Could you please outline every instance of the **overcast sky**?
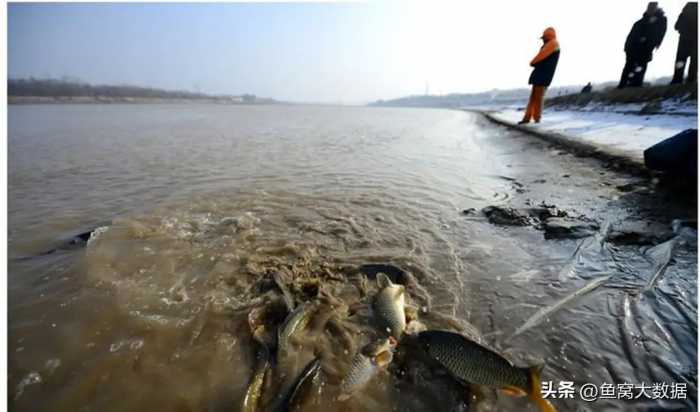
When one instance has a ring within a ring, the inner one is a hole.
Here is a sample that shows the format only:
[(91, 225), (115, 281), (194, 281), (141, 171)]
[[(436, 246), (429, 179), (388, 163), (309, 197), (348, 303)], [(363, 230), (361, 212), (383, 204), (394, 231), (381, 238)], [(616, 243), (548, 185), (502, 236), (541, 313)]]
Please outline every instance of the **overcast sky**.
[[(403, 2), (275, 4), (220, 3), (216, 4), (10, 4), (8, 12), (8, 69), (10, 77), (72, 77), (97, 84), (127, 84), (228, 94), (247, 93), (293, 101), (357, 103), (424, 93), (428, 84), (430, 94), (440, 94), (526, 87), (530, 70), (528, 63), (542, 45), (539, 36), (548, 25), (556, 28), (562, 51), (553, 86), (618, 80), (624, 61), (623, 42), (633, 23), (642, 16), (647, 1), (598, 1), (513, 1)], [(668, 18), (668, 29), (663, 44), (648, 67), (647, 78), (671, 76), (679, 34), (672, 28), (686, 1), (659, 1)]]

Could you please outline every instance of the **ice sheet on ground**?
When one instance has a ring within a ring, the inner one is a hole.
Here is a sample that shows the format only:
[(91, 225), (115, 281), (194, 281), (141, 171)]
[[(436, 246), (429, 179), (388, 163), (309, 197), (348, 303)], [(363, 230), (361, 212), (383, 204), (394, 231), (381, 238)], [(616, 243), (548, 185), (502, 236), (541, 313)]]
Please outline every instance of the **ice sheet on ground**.
[[(643, 151), (653, 145), (689, 128), (697, 128), (697, 116), (655, 115), (646, 116), (615, 113), (570, 111), (564, 110), (544, 110), (542, 123), (538, 124), (532, 123), (526, 126), (540, 131), (559, 133), (571, 139), (595, 145), (604, 150), (627, 156), (639, 161), (643, 161)], [(509, 122), (516, 123), (522, 119), (523, 112), (513, 108), (509, 108), (493, 113), (496, 118)]]

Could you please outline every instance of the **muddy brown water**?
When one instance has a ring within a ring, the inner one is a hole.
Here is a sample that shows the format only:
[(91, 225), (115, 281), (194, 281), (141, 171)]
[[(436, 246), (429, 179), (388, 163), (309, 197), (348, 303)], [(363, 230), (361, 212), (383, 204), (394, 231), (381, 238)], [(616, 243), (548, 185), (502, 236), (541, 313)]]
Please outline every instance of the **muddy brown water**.
[[(545, 202), (610, 228), (630, 219), (669, 226), (674, 219), (694, 218), (694, 206), (677, 202), (648, 181), (617, 173), (596, 160), (579, 158), (523, 134), (492, 125), (475, 114), (460, 111), (297, 106), (137, 105), (49, 105), (9, 107), (9, 299), (8, 344), (10, 409), (20, 411), (239, 410), (256, 364), (256, 347), (247, 324), (251, 308), (282, 306), (271, 276), (282, 272), (296, 302), (318, 301), (318, 290), (330, 297), (293, 342), (289, 359), (274, 365), (263, 387), (263, 405), (272, 406), (311, 359), (320, 357), (322, 382), (303, 399), (303, 410), (448, 410), (536, 410), (525, 398), (511, 398), (482, 387), (468, 391), (412, 354), (400, 350), (391, 366), (349, 400), (339, 405), (335, 391), (355, 351), (376, 336), (369, 304), (377, 288), (373, 279), (380, 271), (408, 283), (408, 300), (425, 326), (474, 334), (521, 366), (544, 362), (543, 381), (603, 384), (686, 383), (687, 400), (552, 399), (558, 410), (649, 410), (694, 408), (697, 403), (697, 240), (693, 229), (682, 229), (670, 241), (642, 245), (608, 243), (604, 229), (589, 238), (548, 240), (536, 228), (494, 226), (478, 214), (464, 215), (461, 210), (492, 205), (523, 207)], [(106, 227), (85, 246), (66, 246), (73, 236), (96, 227)], [(269, 318), (271, 331), (284, 313)]]

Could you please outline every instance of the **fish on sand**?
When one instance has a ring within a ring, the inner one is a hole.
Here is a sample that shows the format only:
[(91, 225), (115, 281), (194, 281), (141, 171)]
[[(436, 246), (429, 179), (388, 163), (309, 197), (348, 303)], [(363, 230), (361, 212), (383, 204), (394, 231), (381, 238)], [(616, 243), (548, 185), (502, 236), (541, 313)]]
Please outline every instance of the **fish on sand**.
[(526, 396), (544, 412), (554, 412), (555, 410), (551, 403), (542, 397), (540, 375), (541, 367), (520, 368), (515, 366), (502, 356), (491, 350), (470, 340), (464, 336), (454, 332), (435, 330), (430, 330), (419, 333), (416, 338), (419, 345), (427, 354), (445, 368), (459, 381), (497, 388), (510, 395), (517, 396)]

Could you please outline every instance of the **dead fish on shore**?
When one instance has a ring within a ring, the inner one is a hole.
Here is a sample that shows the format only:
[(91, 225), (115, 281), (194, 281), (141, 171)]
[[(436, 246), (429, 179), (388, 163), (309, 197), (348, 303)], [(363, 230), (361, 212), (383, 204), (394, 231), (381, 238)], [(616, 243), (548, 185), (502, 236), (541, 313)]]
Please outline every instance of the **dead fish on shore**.
[(388, 276), (383, 273), (377, 273), (377, 282), (380, 289), (373, 302), (373, 308), (375, 312), (379, 326), (382, 330), (387, 332), (396, 339), (400, 339), (406, 327), (405, 302), (405, 287), (392, 283)]
[(277, 345), (277, 353), (278, 359), (286, 355), (290, 341), (294, 335), (298, 333), (306, 327), (310, 321), (317, 308), (317, 305), (307, 302), (300, 305), (292, 312), (288, 315), (283, 323), (278, 330)]
[(540, 367), (520, 368), (513, 365), (505, 358), (457, 333), (446, 331), (431, 330), (422, 332), (417, 335), (417, 341), (430, 357), (436, 360), (456, 378), (462, 382), (475, 384), (497, 388), (510, 395), (521, 396), (525, 395), (544, 412), (554, 412), (555, 410), (551, 403), (542, 397), (540, 383)]
[(396, 346), (397, 342), (392, 336), (380, 339), (365, 346), (354, 357), (351, 363), (350, 370), (341, 383), (338, 400), (342, 402), (350, 398), (354, 393), (360, 389), (375, 376), (377, 372), (386, 367), (393, 359), (393, 351)]

